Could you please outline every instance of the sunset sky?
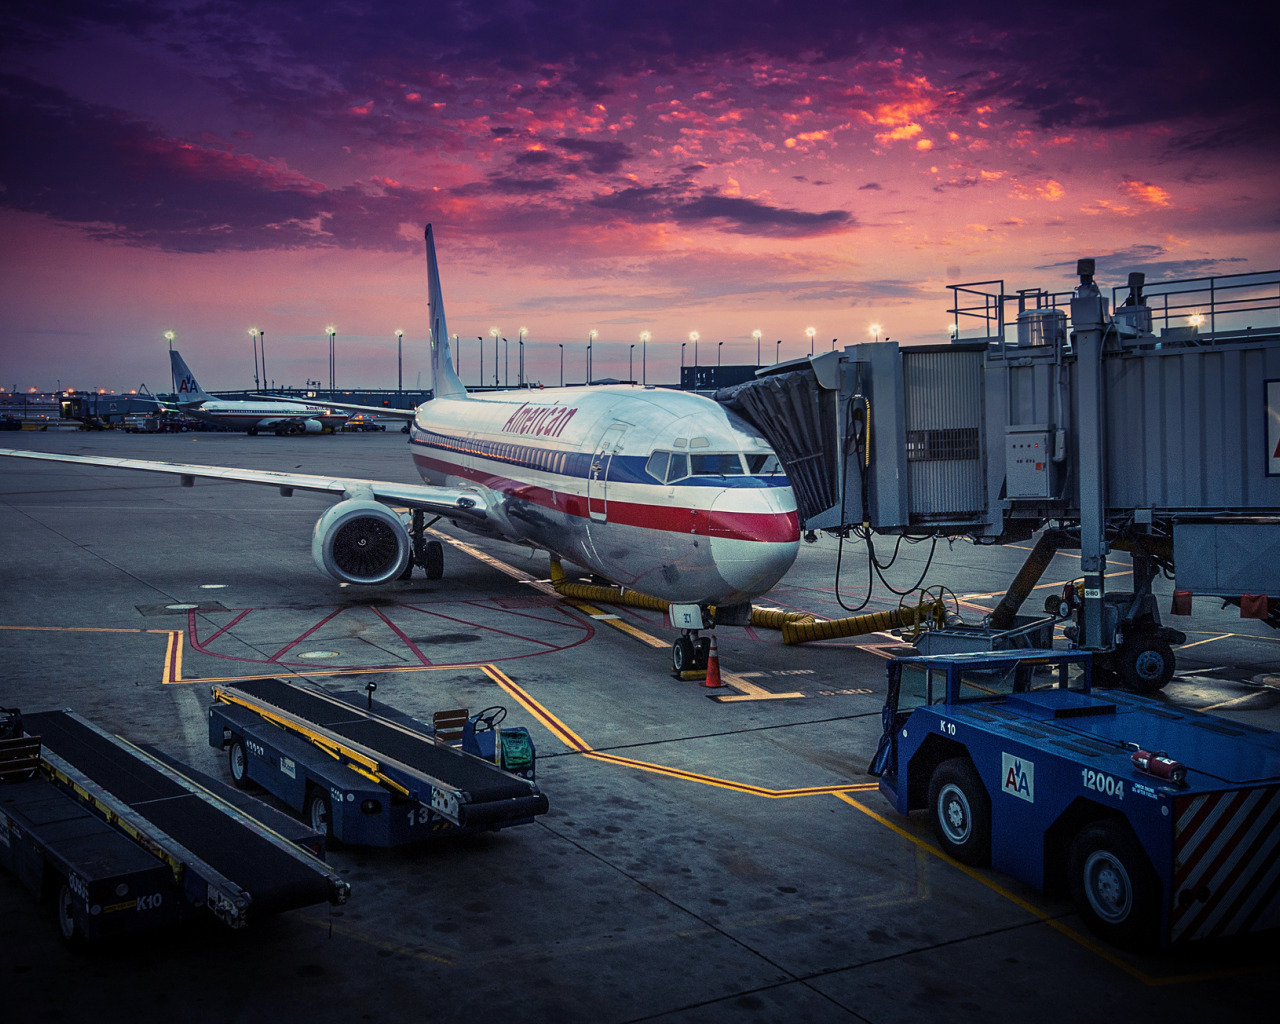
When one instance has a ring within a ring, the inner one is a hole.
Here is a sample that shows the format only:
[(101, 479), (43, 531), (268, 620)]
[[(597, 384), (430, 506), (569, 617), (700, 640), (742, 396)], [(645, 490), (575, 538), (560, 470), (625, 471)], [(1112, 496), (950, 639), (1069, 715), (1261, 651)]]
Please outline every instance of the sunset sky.
[(1150, 281), (1280, 268), (1280, 127), (1275, 70), (1280, 21), (1271, 6), (1162, 2), (814, 2), (799, 0), (417, 2), (9, 0), (0, 14), (0, 243), (0, 385), (168, 389), (167, 329), (207, 390), (252, 386), (251, 326), (265, 330), (268, 377), (286, 385), (327, 378), (327, 324), (335, 325), (339, 386), (395, 386), (397, 328), (404, 330), (404, 383), (428, 385), (423, 225), (433, 223), (451, 332), (462, 336), (462, 379), (477, 382), (480, 335), (492, 384), (493, 326), (510, 340), (512, 383), (518, 329), (525, 327), (529, 375), (556, 385), (563, 343), (566, 381), (582, 381), (588, 332), (596, 329), (594, 374), (626, 377), (630, 344), (640, 377), (640, 333), (648, 330), (648, 382), (676, 380), (682, 343), (697, 330), (701, 363), (757, 361), (753, 330), (762, 331), (764, 362), (808, 353), (810, 326), (820, 349), (869, 339), (871, 323), (899, 342), (946, 340), (952, 283), (1003, 278), (1006, 288), (1069, 289), (1077, 256), (1094, 256), (1107, 287), (1142, 269)]

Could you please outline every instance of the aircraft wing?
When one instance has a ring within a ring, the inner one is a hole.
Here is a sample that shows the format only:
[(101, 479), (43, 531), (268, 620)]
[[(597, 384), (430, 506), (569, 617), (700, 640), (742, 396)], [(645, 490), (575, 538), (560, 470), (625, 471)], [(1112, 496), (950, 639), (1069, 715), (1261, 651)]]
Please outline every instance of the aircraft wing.
[[(404, 409), (381, 406), (376, 407), (351, 403), (339, 403), (321, 399), (307, 398), (305, 402), (312, 405), (317, 405), (341, 411), (364, 412), (373, 413), (382, 416), (400, 418), (406, 420), (413, 420), (415, 415), (415, 409)], [(260, 394), (255, 397), (277, 401), (284, 401), (297, 402), (303, 400), (281, 396), (264, 394)]]
[(409, 507), (451, 519), (459, 519), (478, 524), (487, 519), (489, 509), (478, 493), (466, 489), (438, 487), (427, 485), (224, 467), (91, 456), (78, 456), (22, 450), (0, 449), (1, 456), (178, 475), (183, 486), (192, 486), (195, 478), (224, 480), (277, 487), (287, 497), (296, 489), (338, 496), (370, 496), (383, 504)]

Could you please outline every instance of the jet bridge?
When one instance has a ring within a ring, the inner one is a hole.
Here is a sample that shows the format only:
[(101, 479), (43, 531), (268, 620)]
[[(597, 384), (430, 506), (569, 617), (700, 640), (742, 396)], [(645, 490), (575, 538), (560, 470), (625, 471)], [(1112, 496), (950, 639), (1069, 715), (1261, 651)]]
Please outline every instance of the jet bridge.
[[(1138, 689), (1159, 689), (1174, 671), (1170, 646), (1186, 638), (1162, 625), (1150, 591), (1157, 571), (1174, 577), (1182, 611), (1193, 593), (1217, 596), (1280, 629), (1280, 271), (1147, 284), (1141, 272), (1106, 296), (1094, 281), (1094, 260), (1079, 260), (1079, 286), (1057, 293), (1033, 289), (1007, 293), (1002, 280), (953, 285), (953, 340), (946, 344), (901, 347), (893, 342), (867, 343), (766, 368), (752, 381), (715, 396), (756, 424), (775, 447), (791, 478), (805, 530), (969, 537), (981, 545), (1023, 541), (1044, 530), (1031, 558), (990, 620), (993, 628), (1006, 630), (1057, 548), (1080, 549), (1083, 579), (1045, 610), (1074, 622), (1066, 630), (1078, 646), (1112, 654), (1108, 664)], [(1133, 592), (1105, 593), (1105, 558), (1112, 549), (1130, 552), (1134, 569)]]

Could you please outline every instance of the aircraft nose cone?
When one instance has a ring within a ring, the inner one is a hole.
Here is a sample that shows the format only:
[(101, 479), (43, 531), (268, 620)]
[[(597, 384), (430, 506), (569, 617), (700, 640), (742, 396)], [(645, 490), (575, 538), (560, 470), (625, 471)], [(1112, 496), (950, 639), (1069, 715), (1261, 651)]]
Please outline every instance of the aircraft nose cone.
[(741, 491), (731, 490), (724, 492), (712, 505), (710, 519), (710, 543), (712, 559), (720, 576), (739, 593), (737, 600), (747, 600), (765, 593), (783, 578), (794, 562), (799, 549), (799, 526), (793, 496), (789, 489), (772, 488), (747, 492), (747, 501)]

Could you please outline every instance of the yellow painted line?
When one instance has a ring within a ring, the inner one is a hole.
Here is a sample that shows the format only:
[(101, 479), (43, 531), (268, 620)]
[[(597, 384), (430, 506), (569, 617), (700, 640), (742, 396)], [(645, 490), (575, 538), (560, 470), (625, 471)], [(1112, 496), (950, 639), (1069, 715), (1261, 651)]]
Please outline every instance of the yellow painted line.
[(569, 726), (558, 718), (494, 665), (484, 666), (485, 673), (567, 746), (591, 759), (706, 785), (773, 799), (862, 791), (877, 788), (877, 783), (864, 783), (775, 790), (611, 754), (595, 750)]
[[(1006, 591), (961, 595), (961, 600), (988, 599), (998, 597), (1003, 597)], [(1059, 589), (1074, 581), (1070, 580), (1065, 580), (1057, 582), (1042, 584), (1033, 587), (1032, 591), (1044, 589)], [(1111, 578), (1131, 575), (1131, 569), (1104, 574), (1104, 578)]]
[(872, 810), (845, 793), (835, 793), (836, 797), (900, 836), (977, 881), (1122, 970), (1149, 985), (1162, 983), (1160, 979), (1153, 978), (1055, 918), (1041, 908), (1030, 903), (976, 869), (947, 857), (937, 848), (925, 842), (882, 815)]
[(550, 596), (559, 596), (551, 584), (540, 580), (528, 573), (508, 564), (465, 542), (434, 529), (430, 529), (427, 533), (520, 582), (525, 583)]
[(738, 695), (713, 696), (713, 700), (722, 703), (782, 699), (801, 698), (807, 696), (800, 692), (776, 693), (771, 692), (749, 681), (746, 675), (757, 675), (761, 673), (736, 674), (721, 671), (721, 681), (743, 692)]
[(1222, 635), (1212, 636), (1205, 639), (1181, 645), (1177, 650), (1183, 651), (1205, 644), (1224, 639), (1234, 634), (1220, 634)]
[(1149, 987), (1158, 987), (1220, 979), (1272, 969), (1269, 963), (1258, 967), (1226, 969), (1222, 971), (1159, 977), (1148, 974), (1090, 938), (1082, 934), (1041, 908), (1025, 900), (982, 872), (947, 856), (938, 848), (914, 835), (844, 792), (835, 792), (836, 797), (924, 851), (962, 872), (1039, 919), (1083, 947)]
[(160, 684), (165, 685), (185, 681), (181, 678), (185, 630), (97, 627), (0, 625), (0, 630), (18, 631), (73, 632), (150, 635), (167, 635), (167, 640)]

